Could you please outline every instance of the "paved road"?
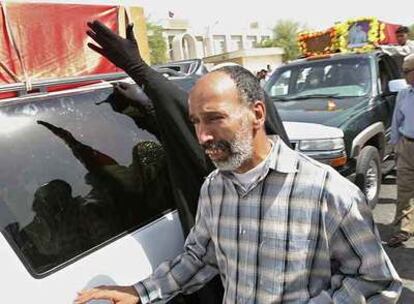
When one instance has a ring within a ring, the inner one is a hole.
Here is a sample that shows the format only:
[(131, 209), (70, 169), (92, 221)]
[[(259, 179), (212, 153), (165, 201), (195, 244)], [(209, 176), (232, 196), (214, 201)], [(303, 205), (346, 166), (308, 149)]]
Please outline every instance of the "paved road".
[[(401, 297), (399, 303), (410, 304), (414, 304), (414, 237), (403, 246), (405, 247), (391, 248), (385, 245), (384, 247), (394, 264), (399, 274), (404, 282), (404, 289)], [(380, 195), (380, 200), (374, 211), (374, 217), (378, 226), (382, 240), (386, 242), (393, 232), (393, 228), (391, 224), (393, 220), (395, 209), (396, 193), (395, 176), (391, 175), (386, 177), (385, 181), (383, 183)]]

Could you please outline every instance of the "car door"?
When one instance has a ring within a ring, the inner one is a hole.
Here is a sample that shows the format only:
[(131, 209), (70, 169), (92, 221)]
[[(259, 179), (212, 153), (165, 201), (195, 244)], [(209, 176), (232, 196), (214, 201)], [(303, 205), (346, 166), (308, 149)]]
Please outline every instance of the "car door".
[[(386, 55), (379, 56), (378, 65), (378, 81), (379, 93), (375, 109), (375, 112), (377, 116), (377, 119), (383, 122), (385, 129), (386, 142), (387, 144), (390, 138), (391, 129), (391, 125), (396, 98), (396, 94), (390, 92), (388, 84), (390, 80), (399, 78), (398, 71), (396, 67), (393, 63), (390, 57)], [(391, 152), (392, 148), (391, 146), (386, 144), (384, 152), (384, 155), (387, 155)]]
[(0, 106), (0, 272), (3, 303), (72, 303), (77, 291), (99, 285), (130, 285), (148, 276), (160, 262), (174, 257), (182, 250), (183, 236), (177, 213), (174, 209), (164, 152), (155, 137), (144, 130), (138, 128), (129, 117), (113, 111), (108, 103), (99, 103), (106, 100), (112, 90), (108, 87), (86, 89), (1, 101)]

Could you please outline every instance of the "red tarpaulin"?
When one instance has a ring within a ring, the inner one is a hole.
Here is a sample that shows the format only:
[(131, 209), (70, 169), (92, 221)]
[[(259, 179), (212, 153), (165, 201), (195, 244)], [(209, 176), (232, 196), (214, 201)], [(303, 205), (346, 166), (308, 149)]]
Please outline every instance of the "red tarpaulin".
[(87, 43), (91, 40), (85, 33), (87, 29), (86, 22), (97, 19), (113, 30), (118, 31), (118, 6), (103, 6), (89, 5), (30, 3), (0, 3), (0, 84), (30, 81), (54, 78), (59, 78), (117, 72), (121, 71), (108, 61), (88, 48)]

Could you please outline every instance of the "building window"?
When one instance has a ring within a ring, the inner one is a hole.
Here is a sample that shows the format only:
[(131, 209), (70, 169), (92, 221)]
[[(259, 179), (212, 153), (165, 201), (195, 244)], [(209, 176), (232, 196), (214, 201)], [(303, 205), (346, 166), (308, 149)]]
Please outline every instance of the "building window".
[(199, 58), (207, 56), (206, 50), (205, 49), (204, 40), (202, 36), (196, 36), (196, 48), (197, 58)]
[(257, 36), (247, 36), (247, 48), (253, 48), (257, 47)]
[(261, 37), (261, 42), (265, 41), (270, 39), (270, 36), (266, 35), (262, 36)]
[(242, 41), (242, 36), (240, 35), (232, 35), (231, 38), (231, 51), (241, 50), (243, 48)]
[(226, 52), (226, 47), (225, 36), (223, 35), (215, 35), (213, 36), (214, 48), (214, 53), (216, 54), (220, 54)]
[(173, 40), (175, 36), (170, 36), (172, 35), (168, 36), (168, 52), (167, 50), (168, 54), (169, 60), (174, 60), (173, 55)]

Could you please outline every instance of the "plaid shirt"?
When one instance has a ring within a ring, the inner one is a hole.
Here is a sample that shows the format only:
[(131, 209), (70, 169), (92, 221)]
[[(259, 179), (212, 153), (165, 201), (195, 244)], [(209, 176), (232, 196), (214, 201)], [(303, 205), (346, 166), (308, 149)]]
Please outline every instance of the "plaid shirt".
[(180, 292), (189, 293), (194, 292), (219, 273), (225, 288), (223, 303), (255, 304), (280, 303), (396, 303), (403, 285), (379, 241), (371, 213), (361, 192), (350, 182), (341, 176), (333, 169), (292, 150), (276, 138), (262, 176), (245, 190), (231, 174), (216, 170), (209, 175), (201, 189), (196, 223), (186, 240), (184, 252), (172, 261), (162, 263), (149, 278), (134, 285), (144, 304), (168, 299)]

